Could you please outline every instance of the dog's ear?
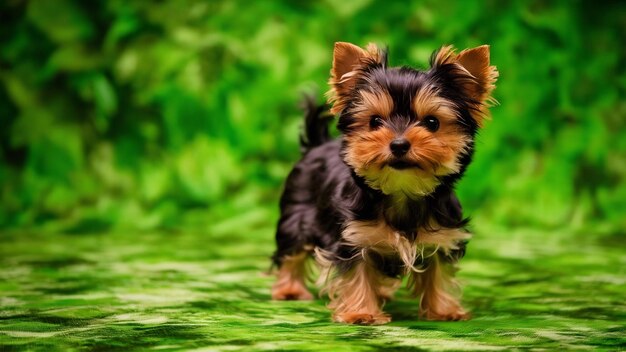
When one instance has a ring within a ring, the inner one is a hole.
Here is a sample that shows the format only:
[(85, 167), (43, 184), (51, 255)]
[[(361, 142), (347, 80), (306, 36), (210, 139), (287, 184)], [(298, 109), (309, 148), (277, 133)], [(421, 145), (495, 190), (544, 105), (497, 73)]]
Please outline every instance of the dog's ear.
[(478, 105), (476, 114), (472, 114), (476, 121), (481, 125), (485, 117), (488, 116), (488, 107), (495, 102), (491, 94), (494, 88), (498, 75), (497, 67), (490, 65), (490, 51), (488, 45), (483, 45), (478, 47), (464, 50), (460, 53), (456, 54), (452, 46), (446, 46), (441, 48), (433, 57), (431, 64), (434, 69), (440, 69), (447, 67), (444, 71), (463, 91), (470, 99)]
[(386, 60), (384, 52), (379, 49), (376, 45), (371, 43), (364, 49), (350, 43), (342, 42), (337, 42), (334, 47), (333, 58), (333, 63), (329, 82), (331, 89), (327, 94), (329, 103), (332, 104), (331, 113), (336, 114), (340, 113), (345, 107), (348, 97), (355, 85), (359, 75), (364, 67), (379, 65), (386, 65)]
[(487, 102), (487, 100), (491, 98), (491, 94), (494, 88), (498, 76), (498, 72), (495, 66), (490, 66), (490, 51), (488, 45), (483, 45), (475, 48), (463, 50), (458, 56), (457, 61), (463, 67), (476, 79), (476, 83), (468, 87), (468, 93), (475, 99), (483, 103)]

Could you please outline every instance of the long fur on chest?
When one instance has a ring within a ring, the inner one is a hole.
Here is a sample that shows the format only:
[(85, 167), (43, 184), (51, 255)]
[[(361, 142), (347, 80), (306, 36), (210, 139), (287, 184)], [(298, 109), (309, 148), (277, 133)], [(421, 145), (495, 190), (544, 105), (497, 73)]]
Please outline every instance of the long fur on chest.
[[(436, 229), (430, 229), (422, 228), (417, 230), (414, 239), (408, 237), (403, 233), (390, 226), (382, 219), (366, 221), (355, 220), (348, 222), (341, 234), (341, 245), (354, 249), (350, 258), (338, 258), (336, 253), (316, 247), (316, 259), (324, 274), (329, 275), (336, 264), (347, 264), (352, 261), (370, 261), (374, 258), (388, 258), (392, 260), (397, 260), (402, 267), (397, 270), (399, 274), (406, 274), (411, 271), (418, 272), (422, 270), (420, 263), (426, 262), (428, 258), (438, 253), (448, 256), (471, 238), (471, 234), (461, 229), (442, 228)], [(375, 267), (378, 263), (370, 263)]]

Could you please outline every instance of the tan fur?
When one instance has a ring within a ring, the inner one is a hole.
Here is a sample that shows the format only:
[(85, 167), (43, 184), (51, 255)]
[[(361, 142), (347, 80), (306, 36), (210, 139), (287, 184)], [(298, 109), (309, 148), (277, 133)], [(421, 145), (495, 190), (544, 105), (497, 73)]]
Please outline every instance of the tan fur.
[(467, 145), (467, 137), (457, 131), (451, 123), (441, 127), (441, 131), (434, 134), (421, 127), (413, 127), (408, 129), (404, 135), (412, 144), (419, 147), (411, 148), (406, 158), (422, 167), (402, 170), (396, 170), (385, 164), (392, 156), (389, 145), (397, 135), (386, 127), (344, 137), (347, 144), (345, 160), (355, 171), (359, 175), (365, 178), (369, 186), (386, 194), (403, 193), (413, 198), (418, 198), (431, 193), (439, 183), (437, 176), (442, 176), (459, 171), (458, 156)]
[(338, 114), (344, 109), (347, 102), (346, 97), (354, 86), (357, 78), (358, 68), (372, 63), (379, 63), (382, 59), (380, 50), (375, 44), (369, 43), (365, 51), (357, 46), (350, 43), (340, 42), (335, 43), (333, 58), (333, 65), (329, 82), (331, 88), (327, 93), (328, 103), (332, 105), (330, 112), (334, 114)]
[[(461, 320), (463, 311), (454, 295), (450, 293), (456, 286), (453, 276), (454, 272), (440, 263), (437, 252), (448, 254), (453, 250), (458, 249), (459, 242), (469, 239), (470, 234), (460, 230), (443, 228), (433, 231), (421, 230), (413, 243), (387, 225), (382, 219), (378, 221), (353, 221), (348, 224), (342, 234), (342, 238), (347, 244), (362, 249), (350, 260), (357, 260), (356, 266), (347, 273), (335, 274), (333, 264), (333, 254), (316, 248), (316, 260), (323, 271), (319, 283), (322, 287), (321, 293), (327, 292), (331, 300), (329, 307), (334, 310), (333, 319), (338, 322), (372, 324), (386, 323), (391, 319), (381, 311), (381, 304), (391, 297), (399, 285), (400, 280), (387, 277), (377, 271), (367, 260), (367, 251), (372, 251), (385, 255), (397, 255), (405, 265), (405, 273), (411, 272), (410, 285), (413, 292), (421, 297), (422, 302), (420, 310), (427, 319)], [(416, 267), (415, 263), (419, 258), (428, 259), (425, 263), (431, 263), (426, 267)]]
[(370, 167), (376, 165), (380, 167), (391, 155), (389, 148), (389, 143), (395, 138), (395, 134), (390, 130), (386, 128), (382, 128), (372, 131), (365, 131), (362, 133), (350, 135), (344, 137), (346, 142), (349, 147), (346, 150), (346, 161), (357, 173)]
[(375, 93), (366, 91), (360, 91), (359, 93), (361, 102), (351, 111), (355, 118), (355, 124), (357, 128), (369, 126), (371, 116), (377, 115), (384, 119), (388, 119), (391, 115), (394, 108), (394, 104), (392, 98), (385, 92), (379, 91)]
[(381, 219), (377, 221), (353, 221), (348, 224), (342, 233), (342, 239), (351, 246), (375, 251), (381, 254), (396, 254), (403, 262), (407, 270), (418, 271), (422, 269), (413, 267), (415, 262), (419, 257), (424, 258), (432, 256), (435, 252), (440, 251), (447, 254), (458, 248), (459, 242), (468, 240), (472, 235), (459, 229), (454, 229), (442, 228), (432, 231), (428, 231), (424, 229), (419, 230), (418, 234), (415, 241), (411, 242), (394, 229), (386, 224), (384, 220)]
[(372, 93), (363, 91), (360, 94), (361, 102), (352, 112), (354, 116), (354, 122), (351, 128), (362, 130), (365, 132), (346, 136), (345, 137), (349, 147), (347, 149), (347, 163), (356, 170), (367, 168), (370, 164), (379, 164), (383, 162), (391, 156), (388, 145), (395, 135), (391, 130), (384, 128), (369, 131), (370, 116), (377, 115), (384, 119), (388, 119), (392, 112), (394, 107), (392, 98), (385, 92)]
[(469, 318), (469, 314), (463, 309), (459, 301), (460, 291), (458, 283), (454, 278), (454, 274), (456, 270), (451, 264), (442, 262), (439, 256), (433, 256), (430, 260), (428, 265), (423, 272), (412, 272), (409, 281), (409, 287), (415, 296), (420, 298), (420, 302), (419, 313), (421, 317), (430, 320), (464, 320)]
[(421, 127), (411, 127), (405, 132), (404, 136), (412, 145), (416, 145), (416, 148), (411, 148), (409, 152), (409, 159), (415, 161), (425, 170), (430, 172), (432, 176), (443, 176), (458, 172), (460, 168), (458, 161), (458, 157), (468, 146), (469, 138), (458, 130), (458, 127), (451, 123), (440, 122), (440, 128), (437, 132), (432, 133)]
[(450, 102), (438, 95), (439, 91), (432, 87), (428, 86), (418, 90), (413, 99), (413, 108), (419, 120), (429, 115), (433, 115), (439, 119), (442, 125), (454, 123), (457, 119), (454, 109)]
[(384, 302), (400, 284), (400, 280), (387, 277), (379, 273), (378, 271), (365, 261), (360, 261), (349, 272), (339, 275), (328, 282), (322, 291), (327, 293), (330, 299), (329, 308), (333, 310), (333, 320), (337, 322), (356, 324), (381, 324), (388, 323), (391, 319), (387, 314), (383, 313), (381, 307)]
[(272, 298), (275, 300), (309, 300), (313, 299), (312, 294), (306, 289), (305, 281), (310, 278), (306, 261), (308, 257), (308, 252), (305, 251), (292, 256), (289, 256), (283, 259), (277, 274), (277, 280), (272, 288)]
[(476, 99), (482, 102), (489, 98), (494, 88), (498, 76), (498, 72), (495, 66), (490, 66), (490, 51), (488, 45), (483, 45), (478, 47), (464, 50), (459, 54), (457, 59), (459, 64), (465, 68), (469, 73), (477, 79), (477, 85), (471, 88), (475, 89), (472, 93)]
[(349, 163), (354, 169), (374, 163), (381, 163), (391, 155), (388, 149), (388, 143), (394, 136), (393, 132), (385, 128), (369, 131), (369, 126), (370, 120), (373, 115), (377, 115), (384, 119), (388, 119), (394, 108), (393, 100), (387, 93), (383, 92), (373, 93), (361, 90), (360, 95), (361, 103), (351, 111), (355, 119), (351, 127), (369, 132), (349, 136), (345, 136), (347, 142), (350, 145), (348, 159), (352, 159), (352, 164)]
[(440, 120), (440, 129), (433, 133), (418, 125), (410, 127), (402, 135), (409, 140), (413, 146), (407, 155), (407, 159), (418, 164), (420, 168), (397, 170), (389, 167), (385, 164), (392, 156), (389, 145), (399, 135), (385, 127), (373, 130), (368, 129), (371, 116), (378, 115), (385, 119), (389, 118), (394, 108), (392, 98), (385, 92), (361, 92), (361, 102), (352, 112), (354, 119), (352, 127), (364, 132), (344, 136), (347, 144), (345, 160), (354, 169), (357, 174), (364, 177), (369, 186), (386, 194), (403, 193), (413, 198), (417, 198), (431, 193), (439, 183), (438, 177), (458, 172), (460, 168), (458, 157), (468, 145), (470, 139), (456, 126), (457, 117), (449, 102), (439, 96), (437, 91), (431, 87), (424, 87), (417, 92), (413, 100), (413, 108), (419, 119), (432, 115)]
[(435, 57), (434, 66), (438, 66), (455, 63), (457, 58), (457, 55), (453, 46), (452, 45), (448, 45), (440, 48)]

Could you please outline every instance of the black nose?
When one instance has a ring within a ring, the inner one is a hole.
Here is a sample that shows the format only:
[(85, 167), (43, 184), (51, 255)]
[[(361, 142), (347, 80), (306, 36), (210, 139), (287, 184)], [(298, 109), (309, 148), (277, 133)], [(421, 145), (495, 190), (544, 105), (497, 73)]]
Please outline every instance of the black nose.
[(390, 144), (390, 148), (394, 156), (399, 157), (400, 157), (406, 154), (410, 148), (410, 143), (407, 139), (403, 138), (395, 138)]

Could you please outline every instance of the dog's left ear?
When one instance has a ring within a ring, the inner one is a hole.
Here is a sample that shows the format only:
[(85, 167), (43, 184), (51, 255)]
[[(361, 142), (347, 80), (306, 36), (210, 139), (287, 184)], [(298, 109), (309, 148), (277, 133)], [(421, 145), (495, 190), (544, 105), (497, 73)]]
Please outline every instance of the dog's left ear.
[(338, 114), (344, 109), (350, 94), (355, 85), (358, 78), (361, 73), (363, 68), (370, 66), (381, 65), (386, 65), (386, 54), (375, 45), (371, 43), (364, 49), (350, 43), (344, 42), (337, 42), (334, 47), (333, 58), (333, 65), (331, 71), (331, 76), (329, 82), (331, 89), (327, 94), (329, 104), (333, 104), (330, 110), (332, 114)]
[(435, 69), (448, 66), (449, 70), (445, 70), (451, 77), (455, 83), (462, 87), (463, 92), (477, 104), (478, 114), (472, 114), (480, 126), (485, 116), (488, 116), (488, 107), (495, 101), (492, 97), (492, 92), (495, 87), (495, 83), (499, 74), (496, 67), (490, 65), (490, 51), (488, 45), (483, 45), (478, 47), (464, 50), (457, 55), (452, 46), (442, 47), (434, 56), (434, 60), (432, 60), (432, 65)]

